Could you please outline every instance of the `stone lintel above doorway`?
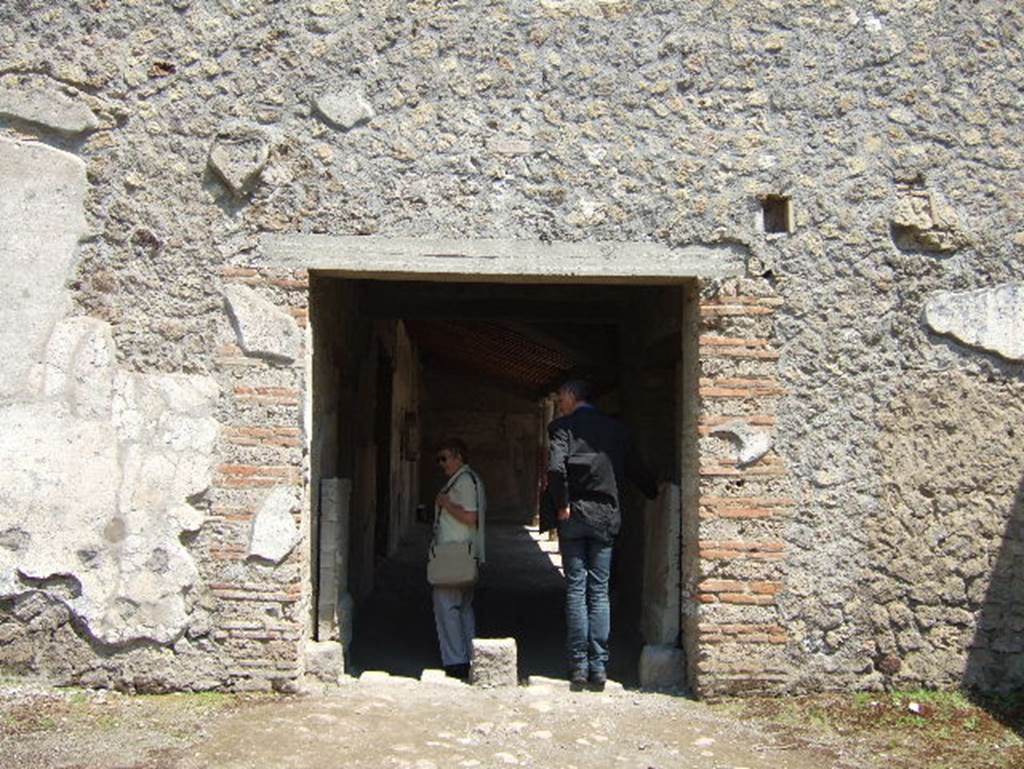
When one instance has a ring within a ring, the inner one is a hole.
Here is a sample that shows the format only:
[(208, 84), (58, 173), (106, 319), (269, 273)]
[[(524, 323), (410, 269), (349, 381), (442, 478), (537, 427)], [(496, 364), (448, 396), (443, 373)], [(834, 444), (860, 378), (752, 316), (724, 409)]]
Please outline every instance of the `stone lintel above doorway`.
[(461, 280), (542, 282), (564, 282), (669, 283), (688, 278), (718, 279), (744, 275), (748, 250), (737, 244), (693, 245), (675, 248), (652, 242), (547, 242), (538, 240), (394, 238), (371, 236), (336, 236), (320, 234), (264, 234), (260, 240), (264, 265), (277, 268), (302, 268), (346, 276), (383, 279), (414, 276), (426, 280), (457, 276)]

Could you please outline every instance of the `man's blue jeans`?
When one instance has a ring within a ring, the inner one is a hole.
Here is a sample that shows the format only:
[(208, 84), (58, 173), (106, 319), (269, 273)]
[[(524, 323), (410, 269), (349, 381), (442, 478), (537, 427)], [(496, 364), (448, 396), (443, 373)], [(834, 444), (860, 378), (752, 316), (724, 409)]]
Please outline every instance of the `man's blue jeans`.
[(567, 650), (571, 671), (591, 676), (605, 672), (609, 654), (610, 610), (608, 590), (612, 556), (612, 544), (593, 538), (561, 538), (560, 545), (563, 566), (567, 583), (566, 604)]

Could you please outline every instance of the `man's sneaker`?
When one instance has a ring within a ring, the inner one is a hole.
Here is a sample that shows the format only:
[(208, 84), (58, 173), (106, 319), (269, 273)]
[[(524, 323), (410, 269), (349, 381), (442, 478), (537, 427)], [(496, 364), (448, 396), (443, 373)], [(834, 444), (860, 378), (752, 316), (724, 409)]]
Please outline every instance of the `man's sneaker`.
[(592, 670), (590, 673), (589, 679), (590, 687), (598, 691), (602, 691), (607, 683), (607, 675), (605, 670)]
[(581, 688), (586, 686), (588, 682), (588, 676), (586, 671), (578, 669), (575, 669), (570, 672), (569, 678), (571, 687), (576, 688)]

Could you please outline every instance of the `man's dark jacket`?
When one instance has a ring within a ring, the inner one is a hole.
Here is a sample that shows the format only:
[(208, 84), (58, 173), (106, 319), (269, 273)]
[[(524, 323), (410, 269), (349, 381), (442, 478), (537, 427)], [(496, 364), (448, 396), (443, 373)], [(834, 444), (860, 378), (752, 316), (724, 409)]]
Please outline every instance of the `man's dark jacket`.
[(657, 495), (656, 480), (640, 458), (624, 424), (588, 405), (582, 405), (571, 414), (553, 420), (548, 427), (550, 442), (548, 469), (548, 486), (541, 504), (541, 532), (555, 527), (557, 511), (568, 506), (571, 512), (571, 521), (584, 523), (599, 536), (610, 538), (618, 534), (621, 526), (621, 502), (626, 478), (636, 484), (650, 500)]

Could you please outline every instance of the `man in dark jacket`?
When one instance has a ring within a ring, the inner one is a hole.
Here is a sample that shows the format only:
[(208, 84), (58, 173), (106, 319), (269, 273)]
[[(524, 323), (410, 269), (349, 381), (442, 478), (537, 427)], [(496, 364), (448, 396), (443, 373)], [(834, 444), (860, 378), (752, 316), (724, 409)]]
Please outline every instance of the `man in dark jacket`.
[(572, 685), (581, 686), (590, 683), (599, 688), (605, 684), (610, 626), (608, 588), (614, 540), (621, 527), (621, 504), (624, 482), (628, 477), (651, 500), (657, 495), (655, 478), (641, 461), (625, 427), (620, 421), (603, 414), (590, 404), (591, 387), (583, 380), (570, 380), (557, 391), (561, 415), (549, 424), (548, 493), (557, 515), (560, 546), (567, 587), (566, 601), (567, 647)]

